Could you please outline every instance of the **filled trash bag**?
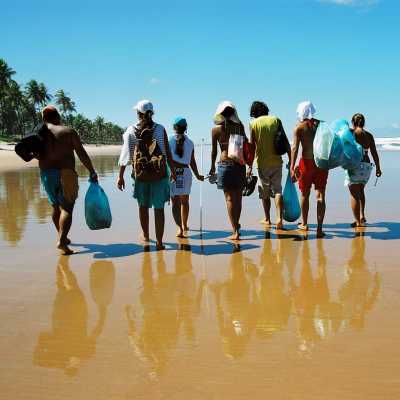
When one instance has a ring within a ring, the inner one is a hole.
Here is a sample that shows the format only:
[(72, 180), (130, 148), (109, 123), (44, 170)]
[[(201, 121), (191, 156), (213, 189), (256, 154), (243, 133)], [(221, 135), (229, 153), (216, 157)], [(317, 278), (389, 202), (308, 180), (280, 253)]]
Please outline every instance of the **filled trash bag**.
[(317, 129), (315, 136), (313, 145), (314, 157), (315, 162), (318, 167), (325, 170), (329, 170), (337, 167), (342, 165), (343, 161), (343, 146), (339, 136), (332, 131), (326, 122), (321, 121)]
[(289, 173), (288, 173), (283, 193), (283, 219), (288, 222), (295, 222), (299, 218), (301, 214), (301, 210), (297, 192), (295, 185), (292, 181)]
[(87, 225), (91, 230), (97, 230), (101, 229), (110, 228), (112, 221), (112, 217), (108, 199), (104, 191), (99, 184), (91, 181), (89, 187), (85, 196), (85, 217)]
[(363, 154), (363, 150), (361, 145), (356, 142), (354, 135), (351, 131), (349, 125), (347, 121), (343, 119), (332, 122), (330, 127), (334, 134), (338, 136), (342, 143), (343, 150), (343, 154), (342, 167), (348, 170), (357, 168), (362, 160)]

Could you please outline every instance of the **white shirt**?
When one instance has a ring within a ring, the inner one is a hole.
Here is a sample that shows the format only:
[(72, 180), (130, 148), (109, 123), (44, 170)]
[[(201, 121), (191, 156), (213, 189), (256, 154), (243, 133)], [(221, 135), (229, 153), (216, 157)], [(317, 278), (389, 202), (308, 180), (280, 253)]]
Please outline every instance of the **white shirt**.
[(194, 145), (193, 141), (187, 137), (185, 134), (185, 140), (183, 146), (183, 155), (181, 158), (176, 152), (177, 140), (175, 136), (170, 137), (169, 140), (169, 144), (171, 152), (172, 158), (175, 162), (185, 165), (190, 165), (192, 153), (193, 153)]
[[(138, 141), (135, 134), (135, 128), (137, 125), (133, 126), (129, 126), (123, 135), (123, 143), (119, 159), (118, 166), (126, 166), (130, 164), (132, 159), (133, 154)], [(166, 148), (164, 139), (165, 129), (161, 124), (154, 123), (154, 137), (158, 145), (165, 156), (166, 156)]]

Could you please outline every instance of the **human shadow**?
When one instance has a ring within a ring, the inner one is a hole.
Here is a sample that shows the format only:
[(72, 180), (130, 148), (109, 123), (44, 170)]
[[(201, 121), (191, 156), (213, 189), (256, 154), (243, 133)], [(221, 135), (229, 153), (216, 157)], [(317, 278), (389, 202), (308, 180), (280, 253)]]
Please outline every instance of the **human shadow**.
[[(74, 243), (74, 246), (82, 247), (85, 249), (76, 254), (93, 254), (93, 259), (122, 258), (134, 255), (156, 251), (156, 247), (150, 244), (142, 245), (131, 243), (117, 243), (105, 244), (83, 243)], [(239, 244), (235, 242), (225, 241), (219, 241), (215, 244), (191, 244), (191, 250), (193, 254), (204, 255), (208, 256), (230, 254), (237, 251), (244, 251), (258, 248), (259, 246), (252, 244)], [(166, 251), (175, 251), (181, 248), (182, 244), (180, 243), (165, 242), (166, 247)]]
[(136, 244), (132, 243), (117, 243), (105, 244), (83, 243), (73, 243), (74, 246), (83, 247), (84, 250), (76, 253), (79, 254), (93, 254), (93, 258), (98, 259), (113, 258), (117, 258), (126, 257), (138, 254), (146, 251), (146, 246)]
[[(347, 238), (351, 239), (355, 237), (360, 233), (362, 233), (364, 237), (368, 237), (372, 239), (379, 240), (396, 240), (400, 239), (400, 223), (396, 222), (391, 222), (384, 221), (380, 222), (368, 224), (364, 227), (360, 228), (351, 228), (349, 224), (342, 223), (332, 224), (325, 224), (324, 226), (330, 235), (337, 237)], [(381, 229), (381, 231), (369, 230), (372, 229)]]
[(244, 244), (235, 242), (223, 241), (218, 241), (217, 244), (190, 244), (192, 254), (209, 256), (218, 255), (229, 255), (237, 252), (241, 252), (259, 248), (259, 246), (252, 244)]

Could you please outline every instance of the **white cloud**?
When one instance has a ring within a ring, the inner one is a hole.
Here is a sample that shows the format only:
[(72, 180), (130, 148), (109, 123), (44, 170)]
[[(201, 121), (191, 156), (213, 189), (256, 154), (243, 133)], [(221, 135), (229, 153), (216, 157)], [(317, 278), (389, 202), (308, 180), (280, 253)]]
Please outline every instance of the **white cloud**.
[(392, 123), (391, 127), (395, 129), (400, 129), (400, 123)]
[(320, 2), (327, 3), (335, 4), (341, 6), (350, 6), (354, 7), (367, 8), (375, 5), (379, 3), (381, 1), (379, 0), (319, 0)]
[(149, 83), (152, 85), (156, 85), (160, 83), (160, 80), (157, 78), (154, 77), (150, 79)]

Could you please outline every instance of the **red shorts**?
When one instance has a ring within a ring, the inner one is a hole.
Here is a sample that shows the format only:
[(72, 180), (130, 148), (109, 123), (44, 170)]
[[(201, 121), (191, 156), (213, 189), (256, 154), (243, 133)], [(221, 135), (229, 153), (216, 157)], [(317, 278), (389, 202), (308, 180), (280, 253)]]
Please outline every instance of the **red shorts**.
[(315, 163), (314, 159), (305, 159), (301, 158), (299, 164), (299, 168), (300, 176), (298, 180), (299, 186), (300, 191), (304, 194), (309, 192), (311, 188), (312, 184), (314, 184), (315, 190), (325, 190), (327, 183), (328, 175), (328, 171), (318, 168)]

